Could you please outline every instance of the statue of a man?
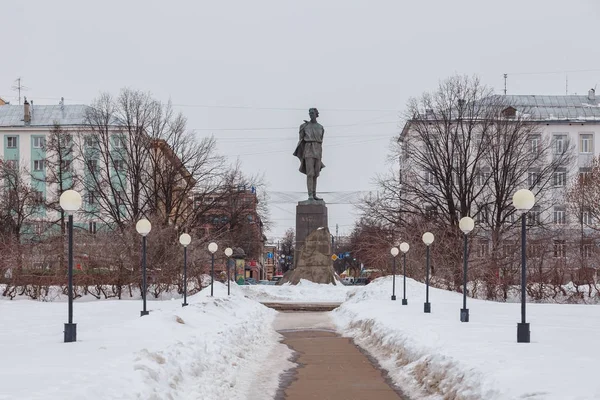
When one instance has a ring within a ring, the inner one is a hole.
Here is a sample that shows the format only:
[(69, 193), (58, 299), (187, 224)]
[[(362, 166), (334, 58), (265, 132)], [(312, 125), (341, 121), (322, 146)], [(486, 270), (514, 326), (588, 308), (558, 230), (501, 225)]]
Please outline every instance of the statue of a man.
[(293, 154), (298, 157), (301, 163), (299, 171), (307, 175), (307, 182), (308, 196), (309, 200), (323, 200), (316, 196), (317, 179), (320, 174), (321, 169), (325, 167), (321, 160), (322, 156), (322, 145), (324, 134), (324, 127), (316, 121), (319, 115), (317, 108), (309, 108), (310, 121), (305, 120), (299, 129), (299, 142)]

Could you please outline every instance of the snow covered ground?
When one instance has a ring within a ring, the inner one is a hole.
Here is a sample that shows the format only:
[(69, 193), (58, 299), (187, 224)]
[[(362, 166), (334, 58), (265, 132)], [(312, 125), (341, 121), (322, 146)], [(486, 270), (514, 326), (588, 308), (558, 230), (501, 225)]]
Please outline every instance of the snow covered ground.
[(67, 320), (67, 306), (66, 302), (11, 301), (0, 298), (0, 399), (145, 399), (265, 399), (275, 393), (278, 384), (277, 373), (289, 367), (290, 350), (279, 342), (280, 336), (271, 328), (276, 312), (244, 297), (240, 287), (232, 284), (232, 297), (227, 297), (226, 286), (215, 283), (215, 298), (210, 298), (210, 288), (188, 298), (189, 307), (181, 308), (181, 299), (170, 301), (148, 301), (150, 315), (140, 318), (141, 301), (107, 300), (92, 302), (74, 302), (74, 320), (77, 324), (78, 342), (63, 344), (63, 325)]
[(527, 304), (527, 316), (531, 331), (531, 344), (516, 343), (517, 324), (520, 320), (520, 303), (499, 303), (468, 299), (467, 306), (470, 310), (470, 323), (461, 323), (459, 319), (462, 298), (461, 294), (430, 288), (431, 315), (423, 313), (425, 288), (423, 284), (407, 279), (408, 306), (402, 306), (401, 277), (397, 277), (398, 301), (391, 302), (392, 277), (384, 277), (353, 293), (348, 301), (332, 313), (338, 328), (346, 335), (354, 337), (357, 343), (373, 354), (398, 385), (415, 399), (493, 399), (565, 400), (600, 399), (600, 381), (597, 377), (600, 354), (598, 335), (600, 328), (600, 307), (592, 305)]
[(335, 285), (317, 284), (307, 280), (301, 280), (298, 285), (285, 284), (280, 286), (272, 285), (249, 285), (241, 287), (247, 297), (257, 301), (268, 302), (301, 302), (305, 303), (318, 302), (325, 302), (340, 303), (345, 301), (348, 294), (356, 291), (359, 287), (349, 287), (341, 284)]

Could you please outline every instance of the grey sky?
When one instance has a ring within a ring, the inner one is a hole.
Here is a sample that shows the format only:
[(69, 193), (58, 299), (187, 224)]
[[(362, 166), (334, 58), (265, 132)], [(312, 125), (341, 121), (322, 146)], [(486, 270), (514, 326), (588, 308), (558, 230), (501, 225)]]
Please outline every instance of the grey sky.
[[(298, 1), (99, 1), (27, 0), (0, 3), (0, 24), (2, 31), (0, 70), (0, 96), (17, 103), (12, 87), (14, 79), (21, 75), (29, 90), (24, 93), (38, 104), (55, 103), (63, 95), (68, 103), (88, 103), (101, 91), (117, 92), (127, 86), (152, 92), (157, 98), (170, 99), (188, 116), (189, 126), (201, 135), (215, 134), (219, 141), (219, 150), (233, 159), (238, 156), (249, 172), (264, 172), (271, 191), (305, 191), (305, 178), (297, 171), (298, 161), (292, 154), (297, 138), (297, 128), (312, 106), (319, 108), (326, 133), (323, 170), (318, 189), (322, 191), (370, 190), (374, 174), (387, 170), (386, 157), (390, 139), (398, 130), (398, 116), (408, 98), (434, 88), (440, 80), (455, 73), (480, 75), (483, 81), (500, 92), (503, 87), (502, 73), (508, 73), (509, 94), (565, 94), (565, 74), (539, 74), (543, 72), (593, 70), (598, 71), (568, 73), (569, 93), (585, 93), (600, 80), (600, 57), (597, 28), (600, 5), (596, 0), (462, 1), (433, 0), (427, 1), (340, 0)], [(295, 204), (274, 204), (270, 210), (276, 224), (270, 236), (279, 236), (294, 223)], [(353, 220), (351, 206), (329, 206), (331, 230), (338, 222), (341, 234), (349, 231)], [(226, 128), (288, 128), (292, 129), (246, 130), (220, 130)]]

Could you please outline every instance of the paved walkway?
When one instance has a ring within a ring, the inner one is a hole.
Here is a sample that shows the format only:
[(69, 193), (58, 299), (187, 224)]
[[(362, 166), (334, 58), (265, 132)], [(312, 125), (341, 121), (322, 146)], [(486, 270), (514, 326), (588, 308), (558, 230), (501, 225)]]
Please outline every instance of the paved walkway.
[[(328, 323), (328, 313), (281, 313), (275, 327), (281, 326), (280, 333), (286, 338), (283, 342), (296, 352), (295, 362), (301, 365), (284, 378), (277, 399), (296, 400), (390, 400), (405, 399), (387, 383), (382, 373), (353, 343), (350, 339), (338, 336), (334, 331), (326, 330)], [(294, 321), (298, 322), (298, 329), (293, 329)]]

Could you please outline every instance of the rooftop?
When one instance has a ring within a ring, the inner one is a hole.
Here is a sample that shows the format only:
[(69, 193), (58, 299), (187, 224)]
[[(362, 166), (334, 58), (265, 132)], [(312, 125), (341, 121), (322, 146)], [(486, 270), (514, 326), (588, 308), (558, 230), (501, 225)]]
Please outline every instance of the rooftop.
[(21, 127), (25, 126), (38, 127), (42, 127), (53, 126), (56, 122), (62, 126), (77, 126), (85, 124), (85, 113), (89, 106), (83, 105), (37, 105), (31, 106), (31, 123), (24, 123), (24, 105), (0, 105), (0, 127)]
[(599, 100), (600, 96), (578, 95), (508, 95), (502, 96), (498, 95), (502, 102), (515, 108), (519, 112), (523, 112), (531, 115), (534, 119), (545, 120), (600, 120), (600, 104)]

